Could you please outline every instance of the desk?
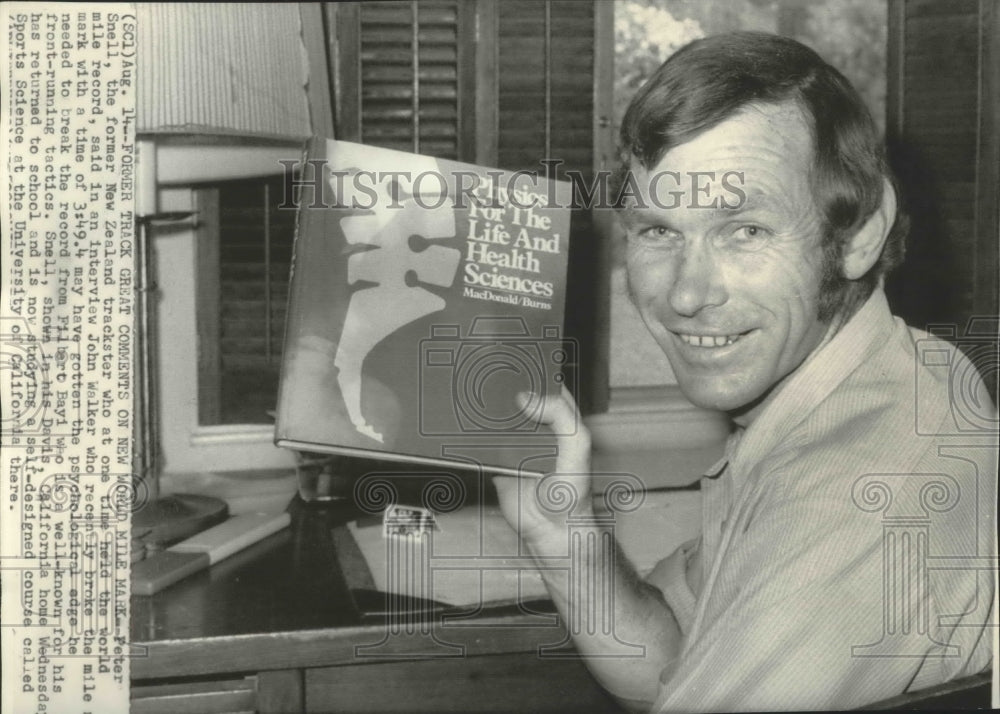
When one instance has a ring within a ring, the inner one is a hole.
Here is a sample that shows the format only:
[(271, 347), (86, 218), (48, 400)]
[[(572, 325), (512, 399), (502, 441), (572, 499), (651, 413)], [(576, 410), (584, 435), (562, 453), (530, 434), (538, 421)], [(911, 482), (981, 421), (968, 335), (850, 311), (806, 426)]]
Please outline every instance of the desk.
[(616, 703), (594, 681), (578, 658), (538, 658), (537, 647), (565, 640), (565, 631), (554, 616), (544, 619), (509, 609), (487, 611), (458, 627), (443, 626), (439, 617), (434, 632), (451, 646), (436, 653), (449, 656), (419, 656), (426, 643), (396, 637), (360, 656), (357, 648), (380, 643), (387, 633), (384, 617), (364, 616), (349, 593), (333, 543), (332, 529), (357, 515), (348, 505), (308, 506), (295, 499), (290, 506), (291, 527), (216, 565), (149, 597), (132, 597), (131, 641), (147, 651), (131, 660), (132, 710), (135, 714), (158, 712), (513, 711), (616, 711)]
[[(332, 530), (358, 515), (348, 504), (317, 507), (294, 500), (291, 505), (292, 527), (155, 595), (132, 598), (131, 642), (147, 648), (147, 654), (131, 659), (133, 714), (188, 712), (481, 711), (616, 711), (616, 702), (599, 687), (579, 659), (538, 658), (538, 646), (565, 640), (566, 630), (554, 619), (545, 624), (514, 609), (486, 611), (461, 627), (441, 628), (441, 639), (465, 649), (462, 657), (420, 658), (399, 639), (372, 656), (358, 657), (355, 648), (381, 641), (386, 631), (385, 618), (364, 617), (351, 597), (333, 541)], [(646, 485), (682, 487), (697, 479), (722, 453), (722, 440), (667, 451), (630, 450), (594, 453), (595, 486), (608, 480), (599, 474), (634, 473), (654, 478)], [(208, 492), (225, 497), (241, 493), (239, 484)], [(469, 489), (467, 504), (477, 499), (475, 487)]]

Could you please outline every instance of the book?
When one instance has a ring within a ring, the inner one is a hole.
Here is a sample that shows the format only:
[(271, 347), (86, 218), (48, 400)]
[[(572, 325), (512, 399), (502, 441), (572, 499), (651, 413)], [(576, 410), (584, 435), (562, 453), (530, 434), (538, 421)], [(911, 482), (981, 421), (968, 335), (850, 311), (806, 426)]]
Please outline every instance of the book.
[[(512, 172), (342, 141), (313, 140), (299, 180), (298, 214), (275, 433), (276, 444), (303, 451), (342, 454), (501, 473), (543, 473), (552, 469), (556, 452), (555, 436), (537, 421), (542, 396), (558, 393), (577, 361), (575, 345), (563, 335), (571, 197), (571, 184), (523, 172)], [(530, 394), (526, 408), (517, 402), (518, 393)]]

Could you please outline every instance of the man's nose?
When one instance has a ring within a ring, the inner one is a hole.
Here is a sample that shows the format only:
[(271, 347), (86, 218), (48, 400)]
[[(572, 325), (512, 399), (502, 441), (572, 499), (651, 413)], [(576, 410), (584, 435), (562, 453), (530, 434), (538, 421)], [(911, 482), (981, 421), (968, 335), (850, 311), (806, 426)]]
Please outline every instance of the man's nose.
[(709, 246), (702, 243), (687, 246), (677, 266), (675, 277), (668, 296), (671, 307), (676, 314), (685, 317), (693, 317), (703, 309), (724, 304), (729, 299), (721, 273)]

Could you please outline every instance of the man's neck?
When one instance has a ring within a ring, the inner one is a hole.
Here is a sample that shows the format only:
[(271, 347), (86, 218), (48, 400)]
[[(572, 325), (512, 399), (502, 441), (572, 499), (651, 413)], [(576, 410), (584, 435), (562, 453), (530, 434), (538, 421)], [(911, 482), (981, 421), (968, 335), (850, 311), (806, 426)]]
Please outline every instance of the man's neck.
[(817, 345), (797, 367), (786, 375), (774, 385), (763, 395), (755, 401), (739, 410), (732, 411), (728, 414), (733, 422), (744, 429), (748, 428), (775, 398), (780, 393), (791, 377), (818, 354), (833, 338), (848, 321), (851, 316), (840, 315), (832, 320), (822, 339)]

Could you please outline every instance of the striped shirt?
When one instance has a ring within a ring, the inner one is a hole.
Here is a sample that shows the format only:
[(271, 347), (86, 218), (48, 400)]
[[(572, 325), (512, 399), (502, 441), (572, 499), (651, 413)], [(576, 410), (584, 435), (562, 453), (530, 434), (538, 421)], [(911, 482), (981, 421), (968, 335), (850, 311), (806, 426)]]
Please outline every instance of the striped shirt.
[(683, 632), (681, 656), (664, 671), (655, 710), (713, 711), (850, 708), (981, 671), (990, 667), (994, 605), (997, 415), (973, 367), (952, 345), (910, 328), (892, 315), (880, 288), (848, 323), (796, 371), (746, 431), (730, 437), (723, 462), (702, 479), (702, 535), (659, 563), (647, 578), (662, 591)]

